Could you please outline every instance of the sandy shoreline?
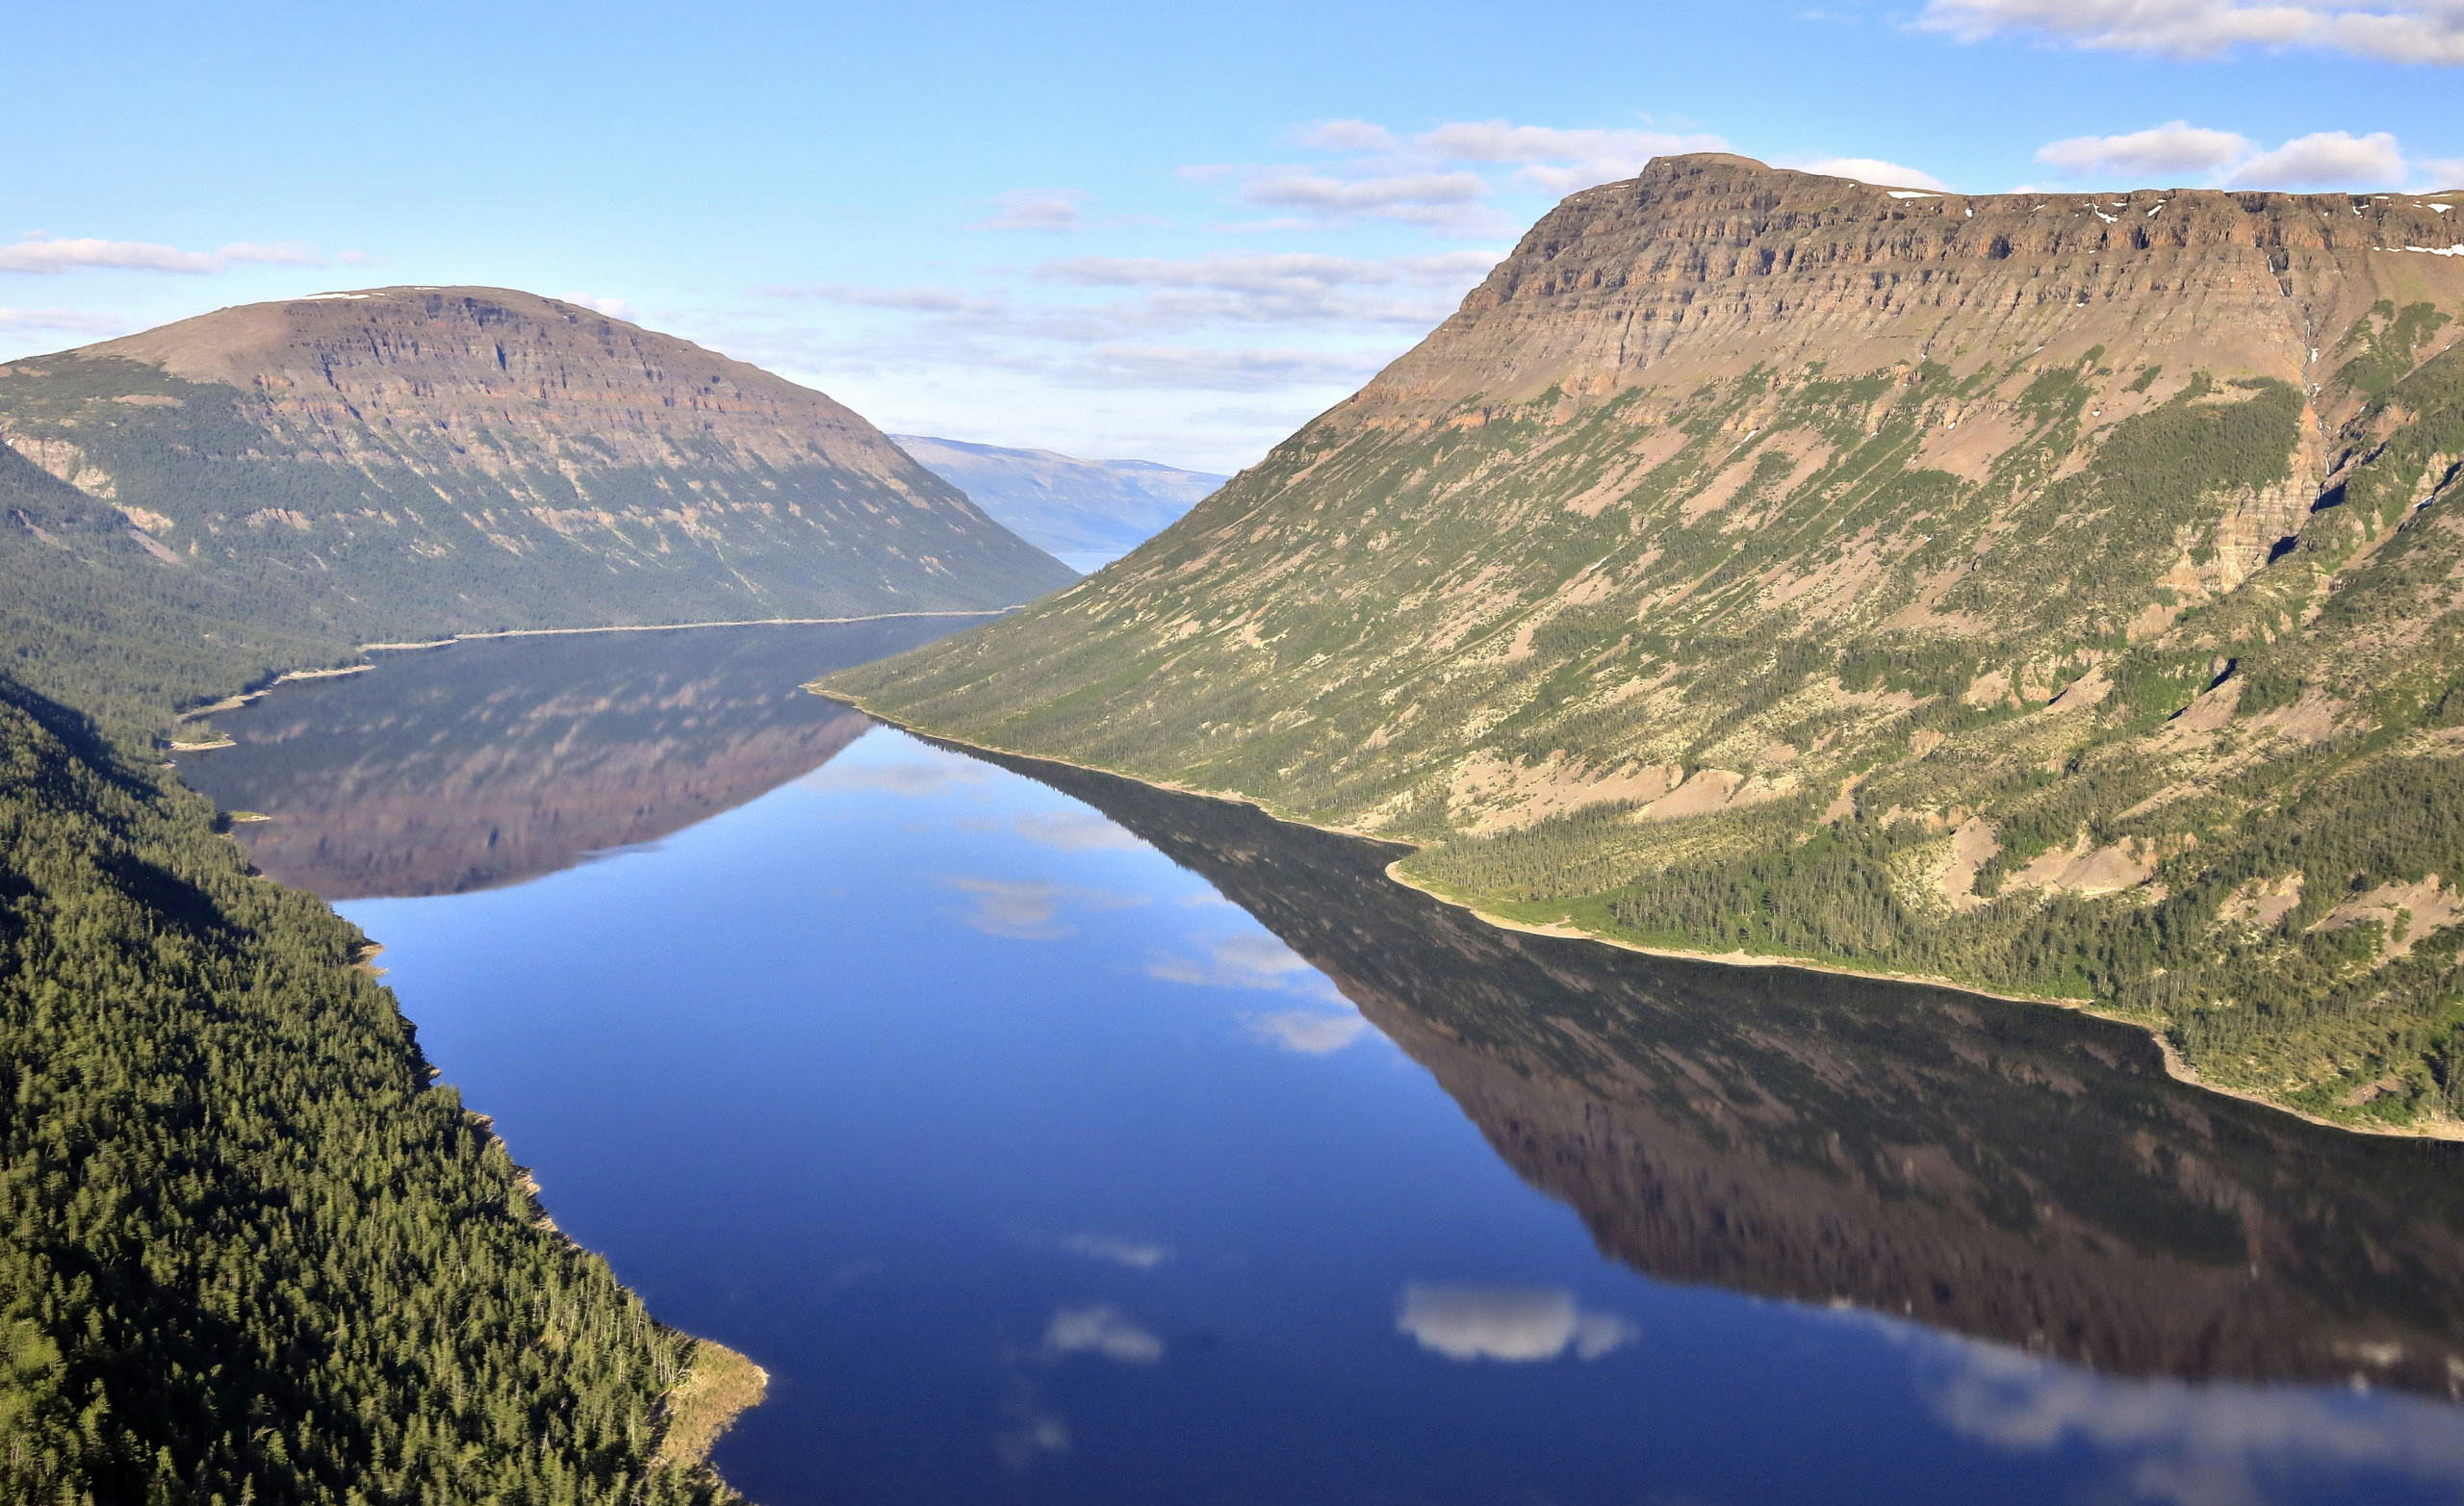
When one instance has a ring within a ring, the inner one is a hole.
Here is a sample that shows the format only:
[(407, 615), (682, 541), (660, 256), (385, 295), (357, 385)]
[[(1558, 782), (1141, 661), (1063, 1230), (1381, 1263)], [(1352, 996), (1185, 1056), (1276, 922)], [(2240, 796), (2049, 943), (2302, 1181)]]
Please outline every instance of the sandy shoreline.
[[(2208, 1082), (2189, 1065), (2163, 1033), (2143, 1019), (2098, 1008), (2092, 1001), (1998, 992), (1968, 983), (1936, 976), (1845, 967), (1812, 958), (1762, 956), (1734, 952), (1723, 954), (1647, 946), (1566, 925), (1524, 922), (1488, 912), (1475, 904), (1420, 884), (1399, 873), (1399, 857), (1384, 869), (1388, 880), (1502, 930), (1593, 943), (1649, 956), (1731, 966), (1781, 968), (1826, 975), (1936, 987), (2000, 1002), (2059, 1008), (2143, 1031), (2158, 1048), (2168, 1076), (2184, 1085), (2282, 1113), (2319, 1127), (2360, 1135), (2398, 1138), (2464, 1141), (2464, 1123), (2440, 1119), (2410, 1126), (2351, 1124), (2331, 1120), (2248, 1091)], [(814, 694), (851, 705), (881, 722), (919, 736), (1014, 757), (1100, 773), (1168, 791), (1247, 804), (1277, 821), (1395, 846), (1417, 847), (1395, 838), (1294, 817), (1260, 800), (1245, 795), (1194, 789), (1093, 765), (994, 746), (914, 727), (867, 707), (860, 699), (807, 685)]]

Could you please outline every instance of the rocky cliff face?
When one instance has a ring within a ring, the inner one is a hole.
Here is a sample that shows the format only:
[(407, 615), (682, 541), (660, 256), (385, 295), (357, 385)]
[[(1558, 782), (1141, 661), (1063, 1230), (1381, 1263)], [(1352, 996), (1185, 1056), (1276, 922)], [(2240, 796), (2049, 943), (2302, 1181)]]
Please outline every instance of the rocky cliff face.
[[(2394, 952), (2397, 907), (2418, 937), (2456, 911), (2384, 903), (2363, 923), (2337, 897), (2464, 873), (2464, 832), (2380, 821), (2384, 784), (2464, 785), (2453, 744), (2464, 534), (2446, 510), (2464, 457), (2464, 196), (2181, 192), (1973, 197), (1887, 190), (1713, 156), (1672, 159), (1566, 201), (1421, 345), (1134, 555), (1019, 618), (836, 682), (886, 714), (981, 741), (1263, 798), (1296, 814), (1439, 843), (1407, 866), (1449, 889), (1673, 945), (1791, 952), (2108, 1000), (2175, 1025), (2205, 1070), (2330, 1113), (2444, 1114), (2464, 1104), (2464, 1050), (2449, 1084), (2446, 973)], [(2304, 895), (2254, 929), (2239, 892)], [(2355, 1026), (2357, 1001), (2394, 995), (2406, 1003)], [(2261, 838), (2238, 822), (2263, 809), (2288, 823)]]
[(453, 629), (985, 608), (1013, 604), (1070, 579), (1067, 571), (993, 523), (843, 405), (756, 368), (584, 308), (502, 289), (389, 288), (229, 309), (117, 341), (0, 368), (0, 440), (124, 519), (132, 540), (167, 568), (236, 576), (263, 596), (265, 609), (373, 636), (427, 636)]

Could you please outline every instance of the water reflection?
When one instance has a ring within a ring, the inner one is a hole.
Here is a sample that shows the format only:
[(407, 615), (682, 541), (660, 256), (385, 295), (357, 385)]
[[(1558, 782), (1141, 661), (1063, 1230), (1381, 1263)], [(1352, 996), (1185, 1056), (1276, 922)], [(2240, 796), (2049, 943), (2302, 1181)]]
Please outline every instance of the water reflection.
[[(2453, 1501), (2464, 1489), (2464, 1410), (2451, 1404), (2464, 1279), (2454, 1147), (2356, 1139), (2170, 1083), (2143, 1036), (2089, 1019), (1935, 990), (1666, 961), (1496, 930), (1385, 881), (1386, 850), (1080, 771), (943, 751), (859, 720), (787, 689), (846, 647), (841, 629), (473, 645), (281, 693), (222, 724), (244, 742), (189, 767), (337, 881), (441, 897), (353, 901), (433, 1059), (538, 1172), (560, 1226), (609, 1256), (664, 1318), (748, 1350), (776, 1384), (718, 1452), (730, 1479), (768, 1506), (807, 1503), (1681, 1501)], [(652, 852), (600, 864), (574, 855), (629, 844)]]
[[(2058, 1009), (1803, 972), (1679, 962), (1494, 928), (1383, 879), (1394, 851), (1273, 821), (1245, 806), (1168, 793), (1062, 765), (993, 759), (1090, 804), (1204, 878), (1261, 922), (1435, 1077), (1520, 1176), (1578, 1210), (1603, 1251), (1654, 1277), (1888, 1314), (2123, 1375), (2269, 1380), (2355, 1379), (2451, 1397), (2464, 1377), (2464, 1158), (2447, 1144), (2355, 1137), (2172, 1082), (2143, 1034)], [(1588, 1321), (1562, 1294), (1415, 1288), (1403, 1297), (1404, 1330), (1450, 1357), (1581, 1353)], [(2080, 1398), (2109, 1395), (1991, 1352), (1942, 1385), (1946, 1416), (1984, 1434), (2023, 1441), (2112, 1425)], [(1260, 1026), (1296, 1051), (1341, 1046), (1342, 1015), (1263, 1015)]]
[(822, 765), (873, 725), (868, 718), (797, 689), (820, 665), (853, 665), (915, 647), (964, 625), (963, 619), (915, 618), (819, 626), (790, 625), (485, 640), (383, 658), (377, 673), (296, 683), (218, 722), (237, 746), (181, 757), (183, 779), (226, 809), (269, 816), (234, 829), (265, 874), (330, 900), (452, 894), (517, 883), (597, 855), (637, 851)]

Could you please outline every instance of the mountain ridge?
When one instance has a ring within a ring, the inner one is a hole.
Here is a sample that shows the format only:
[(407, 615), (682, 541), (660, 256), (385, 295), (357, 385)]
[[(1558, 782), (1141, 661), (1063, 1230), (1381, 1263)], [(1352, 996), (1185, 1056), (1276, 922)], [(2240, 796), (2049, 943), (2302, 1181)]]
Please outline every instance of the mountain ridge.
[[(2447, 1116), (2464, 1104), (2449, 918), (2464, 833), (2388, 816), (2389, 780), (2436, 804), (2456, 772), (2446, 728), (2464, 662), (2450, 561), (2464, 568), (2464, 536), (2438, 507), (2464, 457), (2464, 246), (2448, 245), (2463, 195), (2294, 195), (2184, 191), (1978, 196), (1875, 188), (1723, 158), (1672, 158), (1559, 205), (1428, 339), (1130, 557), (1014, 619), (826, 682), (882, 715), (960, 739), (1254, 798), (1298, 818), (1422, 841), (1407, 874), (1488, 909), (1685, 950), (1797, 956), (2101, 1001), (2170, 1032), (2204, 1077), (2341, 1118)], [(2357, 1001), (2392, 990), (2403, 1003), (2366, 1020)]]
[[(243, 602), (254, 625), (344, 644), (473, 630), (1006, 607), (1067, 582), (1071, 573), (997, 524), (842, 404), (759, 369), (576, 305), (506, 289), (398, 287), (240, 306), (78, 349), (0, 365), (0, 444), (74, 498), (0, 466), (0, 531), (38, 549), (0, 551), (0, 577), (29, 597), (69, 589), (40, 568), (64, 549), (102, 571), (188, 577), (178, 588), (120, 581), (111, 593), (224, 596)], [(60, 600), (55, 617), (86, 611), (81, 600)]]
[(1003, 447), (920, 435), (890, 435), (890, 439), (928, 469), (963, 491), (989, 514), (1040, 548), (1058, 554), (1099, 555), (1124, 553), (1184, 515), (1189, 507), (1221, 486), (1226, 477), (1139, 460), (1084, 459), (1043, 449)]

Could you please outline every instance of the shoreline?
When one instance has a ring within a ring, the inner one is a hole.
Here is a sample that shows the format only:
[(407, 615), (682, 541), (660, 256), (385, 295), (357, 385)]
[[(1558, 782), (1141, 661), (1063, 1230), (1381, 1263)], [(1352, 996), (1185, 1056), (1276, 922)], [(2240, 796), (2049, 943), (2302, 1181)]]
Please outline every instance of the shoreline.
[(536, 636), (554, 636), (602, 633), (680, 631), (703, 628), (778, 625), (824, 625), (919, 618), (968, 618), (1000, 616), (1020, 610), (1022, 603), (988, 609), (914, 611), (812, 618), (779, 618), (684, 623), (497, 630), (457, 634), (430, 641), (367, 643), (358, 646), (361, 652), (410, 651), (448, 647), (460, 642)]
[[(1809, 958), (1732, 952), (1722, 954), (1650, 946), (1562, 924), (1523, 922), (1493, 913), (1471, 901), (1435, 890), (1399, 874), (1400, 856), (1382, 870), (1387, 880), (1502, 930), (1598, 944), (1646, 956), (1736, 967), (1764, 967), (1939, 988), (2004, 1003), (2057, 1008), (2143, 1031), (2157, 1047), (2166, 1075), (2183, 1085), (2293, 1117), (2317, 1127), (2357, 1135), (2400, 1139), (2464, 1142), (2464, 1123), (2439, 1119), (2417, 1125), (2358, 1125), (2332, 1120), (2252, 1092), (2209, 1082), (2188, 1063), (2163, 1033), (2146, 1019), (2098, 1008), (2094, 1001), (2000, 992), (1969, 983), (1931, 975), (1854, 968)], [(810, 693), (850, 706), (902, 731), (962, 747), (1120, 778), (1154, 789), (1247, 804), (1277, 822), (1418, 851), (1420, 844), (1289, 815), (1267, 802), (1247, 795), (1193, 789), (1095, 765), (1014, 750), (915, 727), (867, 707), (860, 697), (818, 690), (812, 682), (803, 687)]]
[[(704, 628), (779, 625), (829, 625), (919, 618), (986, 618), (1005, 615), (1022, 609), (1016, 604), (992, 609), (897, 612), (824, 618), (783, 618), (669, 624), (625, 625), (586, 627), (510, 629), (457, 634), (430, 641), (364, 643), (357, 647), (360, 653), (413, 651), (449, 647), (461, 642), (526, 637), (606, 633), (680, 631)], [(290, 682), (362, 674), (377, 668), (372, 662), (346, 666), (286, 672), (264, 685), (173, 716), (174, 727), (225, 711), (236, 710)], [(227, 741), (203, 744), (170, 743), (173, 752), (196, 752), (232, 745)]]

